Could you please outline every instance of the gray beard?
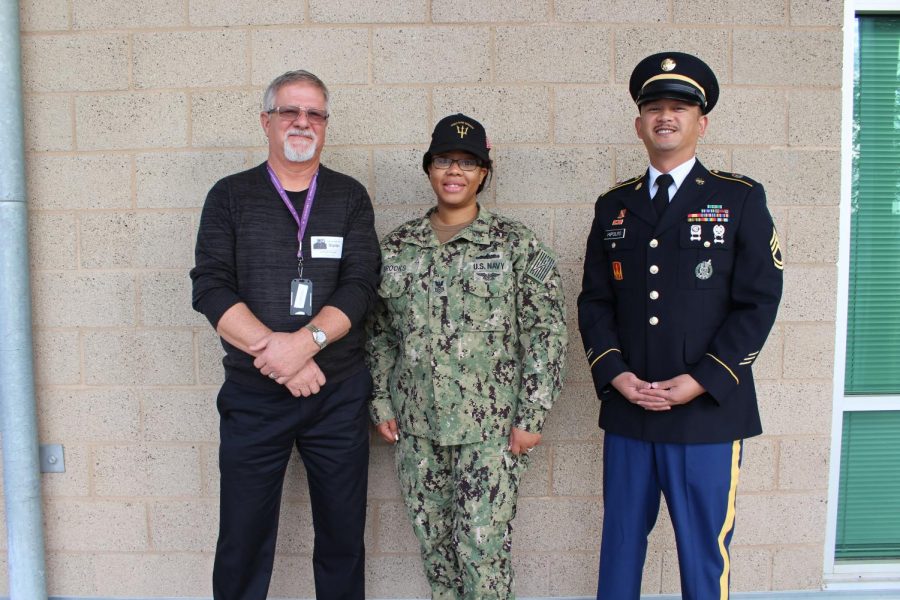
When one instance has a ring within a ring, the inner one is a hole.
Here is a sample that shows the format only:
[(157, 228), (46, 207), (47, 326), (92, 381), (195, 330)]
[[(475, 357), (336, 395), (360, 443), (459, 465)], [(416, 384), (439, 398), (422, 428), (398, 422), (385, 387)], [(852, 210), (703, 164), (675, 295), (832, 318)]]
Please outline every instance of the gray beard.
[(305, 162), (310, 160), (314, 157), (316, 150), (316, 144), (317, 140), (315, 137), (307, 138), (311, 143), (306, 150), (300, 151), (294, 148), (290, 141), (291, 135), (286, 135), (284, 143), (284, 154), (286, 159), (291, 162)]

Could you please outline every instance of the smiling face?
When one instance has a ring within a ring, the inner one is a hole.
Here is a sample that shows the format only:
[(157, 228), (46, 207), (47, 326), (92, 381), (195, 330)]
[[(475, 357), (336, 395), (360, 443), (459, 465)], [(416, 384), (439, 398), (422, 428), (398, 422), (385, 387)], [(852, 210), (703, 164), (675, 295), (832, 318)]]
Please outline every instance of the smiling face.
[[(449, 209), (455, 211), (476, 206), (477, 189), (486, 176), (488, 171), (486, 167), (478, 167), (471, 171), (466, 171), (460, 168), (458, 162), (453, 162), (449, 168), (443, 169), (436, 168), (433, 161), (428, 170), (429, 179), (437, 197), (439, 209)], [(461, 159), (478, 159), (474, 155), (459, 150), (438, 155), (455, 161)]]
[(647, 102), (641, 105), (639, 115), (635, 120), (635, 127), (638, 137), (644, 142), (652, 165), (665, 173), (695, 156), (698, 140), (705, 134), (709, 118), (702, 114), (700, 107), (695, 104), (673, 99), (661, 99)]
[[(327, 122), (317, 125), (310, 123), (305, 112), (301, 112), (297, 118), (292, 121), (288, 121), (278, 114), (261, 113), (261, 123), (268, 139), (269, 159), (278, 162), (306, 162), (313, 159), (318, 160), (325, 142)], [(325, 96), (321, 89), (310, 83), (298, 82), (282, 86), (275, 95), (274, 106), (296, 106), (309, 109), (313, 108), (327, 111)]]

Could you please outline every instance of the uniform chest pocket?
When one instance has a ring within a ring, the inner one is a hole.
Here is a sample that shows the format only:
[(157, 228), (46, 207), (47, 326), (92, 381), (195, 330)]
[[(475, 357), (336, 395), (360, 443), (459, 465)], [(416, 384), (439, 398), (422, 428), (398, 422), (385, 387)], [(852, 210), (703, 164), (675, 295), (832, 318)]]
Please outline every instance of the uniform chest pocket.
[(679, 287), (687, 289), (710, 289), (726, 287), (730, 281), (734, 256), (734, 248), (728, 227), (720, 223), (683, 223), (680, 230), (679, 273)]
[(608, 230), (604, 232), (603, 244), (608, 261), (608, 270), (610, 279), (616, 288), (624, 289), (636, 286), (640, 279), (640, 258), (636, 250), (637, 237), (633, 235), (629, 236), (626, 228)]
[(410, 309), (411, 305), (410, 298), (412, 291), (412, 276), (408, 273), (384, 273), (378, 288), (378, 294), (387, 307), (394, 328), (400, 328), (401, 332), (405, 332), (411, 320)]
[(513, 282), (513, 275), (509, 272), (483, 274), (474, 273), (463, 282), (463, 312), (461, 322), (461, 329), (475, 331), (511, 331), (513, 316), (516, 310), (515, 289)]

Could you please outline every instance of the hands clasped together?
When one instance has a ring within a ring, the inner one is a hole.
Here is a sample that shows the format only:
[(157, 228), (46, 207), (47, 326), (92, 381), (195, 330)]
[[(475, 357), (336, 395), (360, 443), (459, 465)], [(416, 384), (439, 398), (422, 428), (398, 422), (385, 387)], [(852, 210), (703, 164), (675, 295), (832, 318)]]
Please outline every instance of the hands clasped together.
[(674, 406), (686, 404), (706, 391), (690, 374), (682, 374), (668, 380), (657, 382), (649, 382), (641, 380), (633, 372), (623, 372), (614, 378), (611, 383), (628, 401), (647, 410), (656, 411), (663, 411), (670, 410)]
[(250, 352), (255, 356), (254, 365), (262, 374), (286, 387), (294, 397), (306, 397), (319, 392), (327, 380), (313, 357), (318, 349), (307, 332), (302, 330), (292, 333), (271, 332), (262, 339), (249, 347)]
[[(542, 434), (529, 432), (524, 430), (513, 427), (510, 434), (508, 448), (511, 453), (518, 455), (530, 452), (541, 442)], [(393, 444), (399, 440), (399, 431), (396, 419), (390, 419), (376, 425), (376, 429), (379, 435), (388, 443)]]

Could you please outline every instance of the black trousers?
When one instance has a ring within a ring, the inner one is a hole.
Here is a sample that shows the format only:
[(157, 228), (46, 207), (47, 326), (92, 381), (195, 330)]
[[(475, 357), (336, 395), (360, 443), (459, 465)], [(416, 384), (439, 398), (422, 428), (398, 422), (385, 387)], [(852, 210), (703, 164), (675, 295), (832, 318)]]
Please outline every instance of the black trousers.
[(326, 384), (318, 394), (307, 398), (295, 398), (288, 392), (264, 392), (226, 381), (217, 397), (220, 420), (220, 524), (213, 575), (213, 594), (217, 600), (262, 600), (266, 598), (273, 566), (284, 476), (292, 450), (296, 446), (306, 467), (315, 536), (313, 558), (316, 593), (318, 599), (364, 600), (364, 537), (369, 447), (367, 401), (373, 384), (368, 370), (364, 368), (352, 376), (336, 384)]

